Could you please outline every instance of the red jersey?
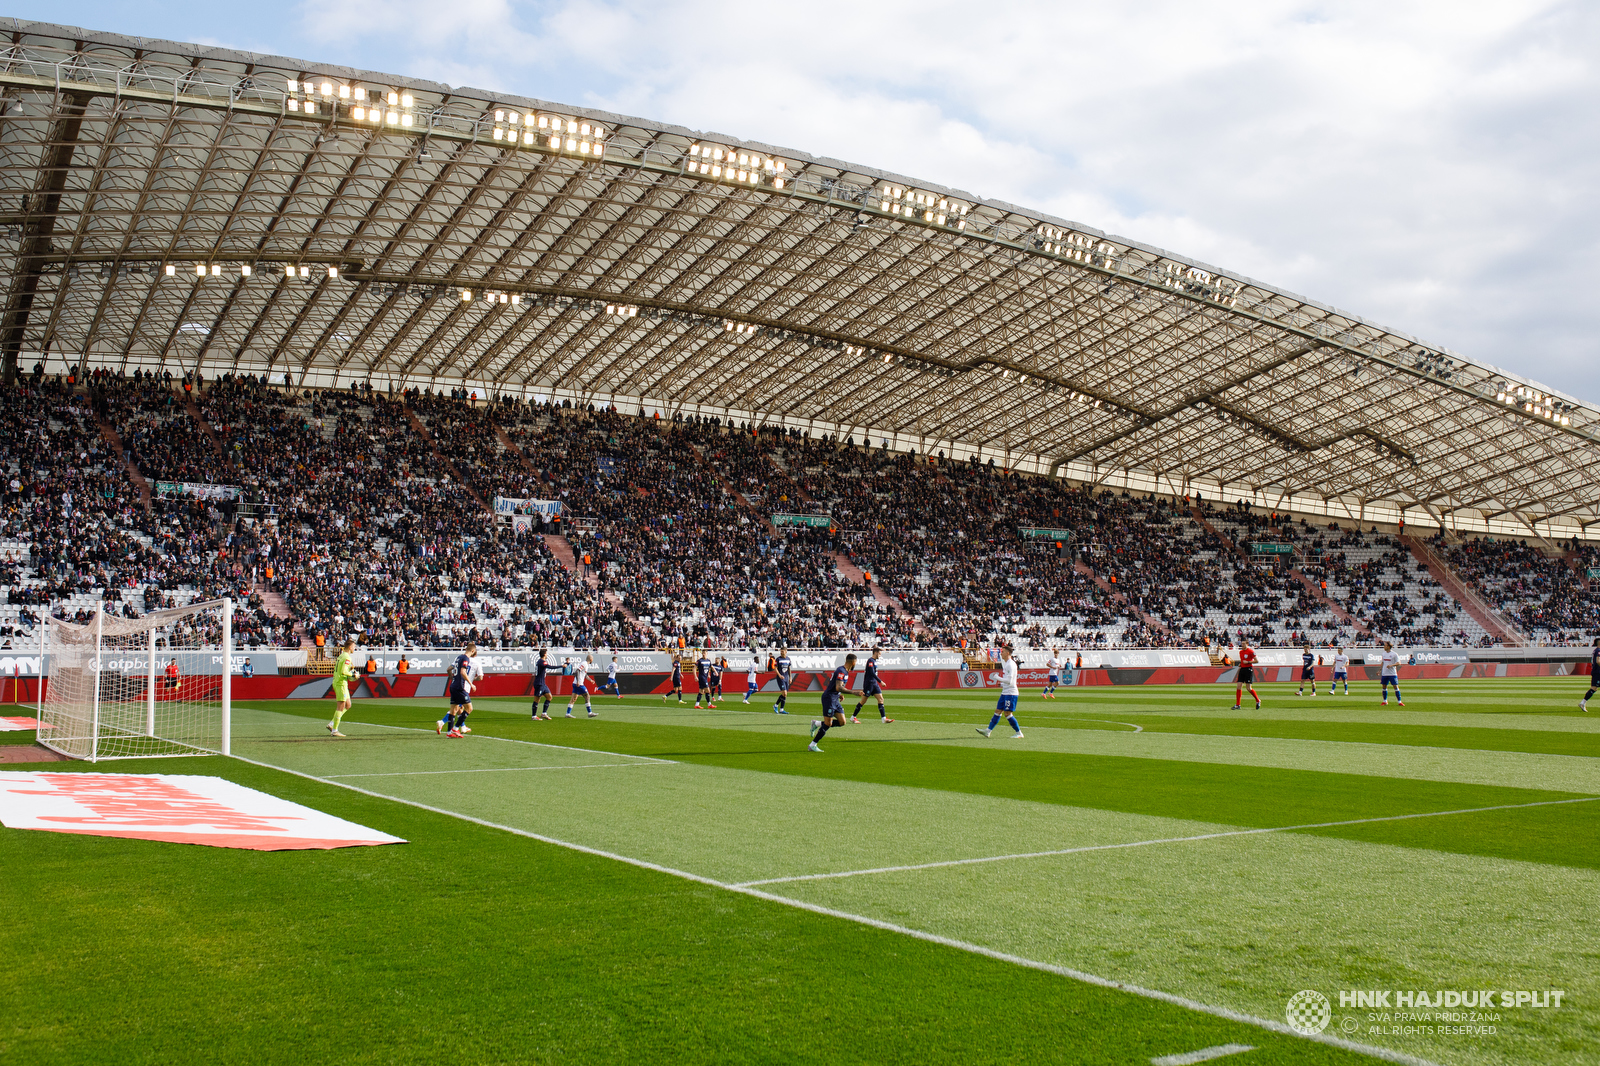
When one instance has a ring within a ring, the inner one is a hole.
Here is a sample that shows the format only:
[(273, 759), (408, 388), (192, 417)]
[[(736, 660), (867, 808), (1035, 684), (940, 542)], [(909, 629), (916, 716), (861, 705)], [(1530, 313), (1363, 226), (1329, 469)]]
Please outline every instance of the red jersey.
[(175, 661), (171, 661), (165, 669), (166, 677), (174, 679), (179, 676), (179, 668)]
[(1242, 667), (1253, 667), (1256, 661), (1256, 652), (1247, 646), (1243, 646), (1240, 650), (1239, 657), (1239, 665)]

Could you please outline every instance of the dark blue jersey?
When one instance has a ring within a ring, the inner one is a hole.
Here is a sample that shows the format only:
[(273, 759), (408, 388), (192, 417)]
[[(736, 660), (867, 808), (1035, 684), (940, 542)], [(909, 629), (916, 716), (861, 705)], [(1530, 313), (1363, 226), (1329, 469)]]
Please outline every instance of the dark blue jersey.
[(542, 656), (537, 659), (535, 667), (536, 681), (539, 683), (545, 683), (548, 666), (546, 659)]
[(1304, 651), (1302, 656), (1303, 666), (1308, 668), (1314, 666), (1315, 662), (1315, 657), (1313, 653), (1309, 651)]
[(876, 658), (869, 658), (865, 666), (864, 684), (875, 686), (879, 684), (878, 670)]
[(712, 663), (707, 657), (702, 657), (696, 661), (697, 680), (703, 683), (707, 680)]
[(1600, 648), (1595, 648), (1592, 655), (1591, 677), (1591, 681), (1600, 680)]
[(682, 669), (681, 662), (674, 660), (672, 670), (672, 680), (675, 685), (680, 685), (682, 678)]
[(834, 670), (824, 691), (824, 697), (839, 697), (841, 690), (848, 690), (848, 672), (845, 667), (841, 666)]
[(449, 670), (449, 675), (453, 683), (465, 682), (471, 674), (472, 666), (470, 657), (463, 653), (458, 655)]
[(792, 665), (790, 657), (786, 656), (777, 657), (776, 664), (777, 672), (786, 682), (790, 677)]

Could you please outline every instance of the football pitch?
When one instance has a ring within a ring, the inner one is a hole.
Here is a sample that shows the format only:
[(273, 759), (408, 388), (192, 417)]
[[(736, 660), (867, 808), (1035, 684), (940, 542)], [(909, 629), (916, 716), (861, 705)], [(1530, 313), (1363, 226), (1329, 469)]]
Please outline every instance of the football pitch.
[[(805, 751), (816, 695), (796, 694), (788, 716), (773, 715), (771, 694), (701, 710), (647, 696), (594, 699), (601, 717), (531, 721), (523, 699), (480, 699), (465, 740), (434, 735), (441, 701), (358, 700), (338, 740), (325, 734), (328, 700), (236, 703), (233, 758), (107, 762), (93, 770), (218, 775), (407, 839), (406, 845), (278, 854), (0, 829), (0, 897), (6, 906), (0, 1060), (34, 1063), (257, 1062), (1180, 1063), (1600, 1063), (1600, 831), (1600, 715), (1578, 711), (1584, 678), (1406, 683), (1407, 706), (1380, 706), (1375, 682), (1297, 699), (1294, 684), (1260, 685), (1265, 707), (1231, 711), (1232, 686), (1077, 688), (1052, 701), (1024, 692), (1019, 740), (1002, 724), (984, 739), (994, 691), (890, 692), (888, 725), (873, 710)], [(1560, 1006), (1398, 1011), (1341, 1005), (1340, 991), (1561, 990)], [(1315, 1040), (1285, 1026), (1286, 1003), (1303, 989), (1331, 1000), (1330, 1024)]]

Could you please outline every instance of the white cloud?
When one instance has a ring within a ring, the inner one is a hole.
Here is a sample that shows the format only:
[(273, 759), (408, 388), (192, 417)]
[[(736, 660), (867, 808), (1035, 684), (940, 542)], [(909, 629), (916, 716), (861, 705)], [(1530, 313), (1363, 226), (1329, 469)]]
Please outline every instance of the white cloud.
[(1123, 5), (1049, 2), (764, 6), (709, 0), (660, 5), (636, 0), (575, 0), (529, 5), (497, 0), (363, 2), (305, 8), (304, 31), (325, 49), (353, 49), (409, 74), (594, 106), (832, 156), (1035, 208), (1249, 275), (1593, 399), (1599, 317), (1588, 291), (1600, 257), (1595, 100), (1600, 19), (1593, 6), (1574, 3), (1271, 3)]

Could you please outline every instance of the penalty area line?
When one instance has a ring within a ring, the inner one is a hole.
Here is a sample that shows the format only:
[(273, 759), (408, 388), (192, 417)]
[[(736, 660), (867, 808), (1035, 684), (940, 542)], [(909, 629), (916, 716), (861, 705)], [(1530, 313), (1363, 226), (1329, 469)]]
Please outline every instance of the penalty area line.
[(1077, 970), (992, 949), (982, 945), (770, 893), (747, 885), (727, 883), (691, 872), (541, 834), (413, 800), (370, 790), (353, 784), (236, 755), (230, 757), (239, 761), (393, 802), (588, 855), (603, 858), (737, 894), (905, 936), (979, 956), (1164, 1003), (1294, 1038), (1336, 1047), (1374, 1058), (1410, 1066), (1440, 1066), (1431, 1061), (1386, 1048), (1363, 1044), (1325, 1033), (1305, 1035), (1282, 1022)]
[(1264, 827), (1221, 831), (1180, 837), (1162, 838), (971, 858), (764, 879), (737, 883), (731, 887), (748, 888), (765, 885), (836, 879), (865, 875), (903, 872), (1039, 858), (1237, 837), (1366, 824), (1588, 802), (1600, 800), (1599, 796), (1421, 813), (1273, 827)]

